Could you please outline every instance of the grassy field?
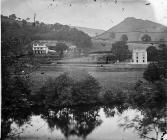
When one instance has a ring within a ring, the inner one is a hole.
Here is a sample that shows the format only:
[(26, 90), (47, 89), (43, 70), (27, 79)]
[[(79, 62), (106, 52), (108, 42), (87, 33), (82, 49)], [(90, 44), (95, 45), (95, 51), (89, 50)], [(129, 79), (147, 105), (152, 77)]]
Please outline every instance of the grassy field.
[[(133, 88), (135, 84), (138, 80), (143, 79), (142, 77), (143, 75), (143, 71), (139, 70), (141, 71), (125, 71), (115, 72), (117, 71), (109, 72), (105, 72), (93, 71), (89, 71), (89, 73), (97, 79), (101, 85), (103, 89), (107, 90), (108, 89), (113, 89), (113, 88), (126, 90), (129, 89), (133, 89)], [(32, 89), (33, 95), (37, 90), (44, 85), (46, 80), (50, 78), (55, 78), (66, 71), (65, 69), (56, 71), (48, 68), (44, 70), (44, 69), (36, 71), (31, 74), (32, 85)]]
[(130, 71), (132, 72), (128, 71), (130, 72), (91, 72), (91, 73), (100, 83), (104, 89), (111, 89), (115, 88), (120, 89), (133, 89), (134, 86), (137, 81), (143, 79), (142, 77), (143, 73), (142, 71)]

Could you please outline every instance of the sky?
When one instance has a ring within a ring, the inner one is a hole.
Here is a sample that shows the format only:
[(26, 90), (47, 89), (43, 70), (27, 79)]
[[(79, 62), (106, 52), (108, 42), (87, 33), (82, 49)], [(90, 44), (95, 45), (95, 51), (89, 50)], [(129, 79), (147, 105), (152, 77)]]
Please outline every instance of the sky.
[(36, 13), (36, 20), (46, 23), (50, 24), (59, 23), (68, 25), (86, 27), (100, 29), (107, 30), (117, 24), (123, 20), (128, 17), (134, 17), (140, 19), (149, 20), (157, 22), (167, 26), (167, 0), (1, 0), (1, 14), (6, 15), (14, 14), (18, 17), (26, 19), (28, 16), (32, 22), (33, 20), (34, 13)]

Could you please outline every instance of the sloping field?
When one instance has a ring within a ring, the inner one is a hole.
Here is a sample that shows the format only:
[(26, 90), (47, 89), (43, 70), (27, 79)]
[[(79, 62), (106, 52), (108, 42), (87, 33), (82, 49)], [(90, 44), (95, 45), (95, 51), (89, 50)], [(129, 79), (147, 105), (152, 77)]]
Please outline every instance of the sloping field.
[(101, 71), (97, 71), (95, 67), (86, 67), (86, 69), (81, 69), (84, 67), (69, 67), (65, 66), (67, 67), (55, 68), (57, 67), (43, 67), (38, 70), (39, 71), (33, 72), (31, 75), (32, 83), (32, 91), (34, 95), (35, 93), (35, 92), (39, 90), (40, 87), (45, 84), (46, 80), (50, 78), (55, 78), (61, 74), (65, 72), (76, 70), (83, 70), (88, 72), (98, 80), (103, 88), (104, 89), (123, 89), (127, 90), (129, 89), (133, 89), (133, 88), (135, 84), (138, 80), (143, 79), (142, 77), (143, 73), (143, 69), (139, 69), (138, 71), (129, 69), (129, 72), (126, 68), (126, 70), (121, 69), (121, 71), (116, 71), (116, 69), (112, 70), (114, 71), (109, 71), (104, 69), (100, 67)]

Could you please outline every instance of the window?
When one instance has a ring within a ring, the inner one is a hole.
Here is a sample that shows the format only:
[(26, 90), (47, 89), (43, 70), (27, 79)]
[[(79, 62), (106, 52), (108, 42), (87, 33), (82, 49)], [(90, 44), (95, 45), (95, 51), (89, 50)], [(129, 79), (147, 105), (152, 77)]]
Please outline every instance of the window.
[(145, 53), (142, 53), (142, 56), (145, 57)]
[(138, 60), (135, 61), (138, 63)]
[(142, 61), (145, 62), (145, 60)]

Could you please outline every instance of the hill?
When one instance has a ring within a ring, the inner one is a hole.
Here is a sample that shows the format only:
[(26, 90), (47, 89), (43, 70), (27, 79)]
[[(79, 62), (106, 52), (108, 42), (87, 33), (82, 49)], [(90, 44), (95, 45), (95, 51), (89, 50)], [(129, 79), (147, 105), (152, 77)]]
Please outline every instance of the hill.
[(87, 34), (91, 37), (94, 37), (101, 34), (105, 32), (105, 30), (97, 29), (90, 28), (82, 27), (75, 26), (71, 26), (69, 27), (75, 28)]
[(137, 19), (132, 17), (128, 17), (130, 18), (127, 18), (120, 23), (115, 26), (111, 28), (105, 32), (93, 38), (93, 39), (98, 40), (103, 40), (112, 42), (119, 41), (121, 36), (124, 34), (126, 34), (128, 37), (128, 41), (140, 41), (142, 36), (145, 34), (147, 34), (150, 36), (151, 36), (152, 41), (158, 41), (162, 39), (167, 41), (167, 27), (157, 23), (147, 20)]
[[(37, 23), (28, 22), (25, 20), (11, 19), (6, 16), (1, 15), (1, 25), (2, 41), (7, 40), (11, 40), (11, 38), (15, 38), (18, 40), (22, 40), (20, 41), (24, 44), (22, 45), (25, 49), (25, 46), (35, 40), (51, 40), (64, 41), (69, 42), (81, 49), (86, 50), (90, 48), (91, 48), (92, 44), (91, 39), (87, 34), (77, 29), (71, 27), (67, 25), (63, 25), (58, 23), (52, 24), (46, 24), (38, 21)], [(31, 49), (32, 46), (29, 45), (29, 49)]]

